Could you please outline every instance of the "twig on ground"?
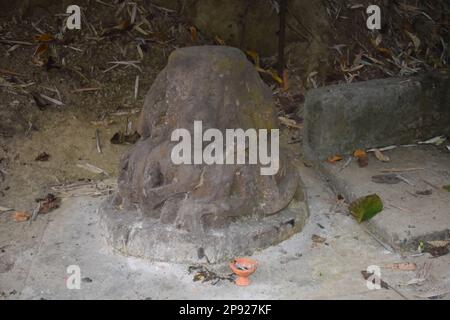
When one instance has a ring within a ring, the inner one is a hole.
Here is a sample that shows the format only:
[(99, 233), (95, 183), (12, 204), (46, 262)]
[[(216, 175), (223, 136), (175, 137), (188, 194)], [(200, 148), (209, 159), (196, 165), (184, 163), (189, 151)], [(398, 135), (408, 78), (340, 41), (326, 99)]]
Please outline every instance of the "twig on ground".
[(353, 157), (349, 157), (342, 167), (340, 168), (338, 172), (342, 172), (343, 170), (349, 166), (352, 161)]
[(137, 75), (136, 78), (135, 82), (134, 95), (134, 99), (137, 100), (139, 87), (139, 75)]
[(34, 209), (30, 219), (30, 224), (31, 224), (33, 220), (34, 222), (37, 217), (41, 208), (41, 202), (39, 201), (35, 209)]
[(87, 88), (81, 88), (72, 90), (73, 93), (85, 92), (89, 91), (93, 91), (102, 90), (102, 88), (98, 87), (91, 87)]
[(53, 98), (47, 96), (43, 94), (40, 94), (41, 97), (50, 102), (54, 104), (59, 106), (63, 106), (64, 104), (64, 103), (60, 101)]
[(34, 43), (22, 41), (12, 40), (4, 39), (0, 39), (0, 43), (12, 44), (16, 44), (25, 45), (33, 46), (36, 44)]
[(18, 76), (25, 77), (25, 75), (20, 73), (15, 72), (4, 69), (0, 69), (0, 73), (2, 73), (8, 75)]
[(100, 142), (99, 131), (97, 128), (95, 132), (96, 138), (96, 145), (98, 153), (102, 153), (101, 145)]
[(392, 168), (390, 169), (385, 169), (380, 171), (383, 173), (390, 173), (405, 172), (414, 171), (425, 170), (425, 168)]
[(133, 60), (135, 61), (116, 61), (108, 62), (108, 64), (113, 64), (113, 66), (103, 71), (103, 73), (105, 73), (115, 68), (120, 65), (131, 66), (137, 69), (141, 72), (142, 72), (142, 69), (138, 66), (135, 64), (142, 62), (138, 60)]

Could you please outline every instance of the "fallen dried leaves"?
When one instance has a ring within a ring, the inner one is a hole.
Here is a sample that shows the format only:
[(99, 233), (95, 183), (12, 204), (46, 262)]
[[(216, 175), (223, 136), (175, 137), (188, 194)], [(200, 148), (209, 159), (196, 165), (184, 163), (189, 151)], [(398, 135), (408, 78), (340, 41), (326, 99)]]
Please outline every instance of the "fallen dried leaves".
[(290, 127), (298, 129), (302, 129), (303, 127), (302, 125), (298, 124), (295, 120), (291, 119), (288, 118), (283, 116), (279, 116), (278, 118), (281, 124), (285, 125), (286, 127)]
[(37, 157), (36, 156), (35, 161), (48, 161), (50, 156), (49, 154), (45, 152), (40, 152), (42, 153), (39, 153)]
[(220, 275), (215, 272), (208, 269), (204, 266), (189, 266), (188, 269), (188, 273), (191, 274), (195, 272), (193, 279), (194, 282), (201, 281), (202, 283), (211, 282), (212, 285), (215, 285), (220, 281), (226, 280), (227, 281), (233, 282), (235, 278), (234, 274), (222, 275)]
[(385, 162), (390, 162), (390, 158), (382, 153), (379, 149), (375, 149), (374, 152), (375, 157), (380, 161)]
[(194, 42), (196, 42), (198, 38), (198, 32), (196, 27), (194, 26), (192, 26), (189, 28), (191, 39)]
[(362, 157), (366, 157), (367, 155), (367, 154), (364, 150), (360, 149), (357, 149), (354, 153), (354, 157), (358, 158)]
[(31, 214), (27, 212), (23, 211), (16, 211), (14, 215), (14, 220), (17, 222), (23, 222), (29, 220), (31, 216)]
[(52, 35), (48, 33), (46, 34), (37, 35), (35, 38), (35, 41), (38, 42), (50, 42), (54, 40), (54, 39), (53, 35)]
[(450, 238), (445, 240), (441, 240), (429, 241), (428, 240), (423, 251), (429, 253), (434, 257), (439, 257), (445, 255), (449, 253), (450, 242)]
[(326, 242), (326, 238), (319, 236), (315, 234), (313, 234), (311, 238), (311, 240), (315, 243), (324, 243)]
[(12, 208), (8, 208), (6, 207), (0, 206), (0, 213), (5, 212), (12, 211), (13, 209)]
[(84, 169), (91, 172), (95, 174), (103, 174), (108, 175), (107, 172), (100, 168), (95, 166), (88, 163), (84, 164), (77, 164), (77, 167)]
[(403, 263), (398, 263), (388, 264), (382, 267), (384, 268), (393, 270), (408, 271), (414, 271), (418, 268), (417, 267), (415, 263), (405, 262)]
[(44, 198), (35, 200), (40, 203), (38, 214), (45, 214), (57, 208), (59, 208), (61, 201), (61, 199), (57, 198), (57, 197), (50, 193)]
[(327, 161), (332, 164), (334, 164), (338, 162), (343, 160), (342, 156), (338, 155), (333, 155), (335, 156), (329, 157)]

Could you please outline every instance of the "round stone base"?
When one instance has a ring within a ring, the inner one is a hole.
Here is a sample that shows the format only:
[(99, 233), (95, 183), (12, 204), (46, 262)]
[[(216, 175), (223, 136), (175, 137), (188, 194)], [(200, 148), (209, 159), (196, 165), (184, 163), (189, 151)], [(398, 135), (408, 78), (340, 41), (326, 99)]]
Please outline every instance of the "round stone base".
[(195, 263), (208, 261), (212, 264), (231, 260), (239, 256), (251, 255), (255, 251), (278, 243), (288, 238), (294, 234), (302, 230), (309, 215), (303, 190), (299, 188), (295, 198), (287, 208), (278, 213), (259, 220), (248, 219), (234, 223), (226, 228), (212, 230), (201, 235), (194, 236), (185, 230), (176, 229), (173, 225), (163, 224), (158, 220), (145, 217), (141, 212), (122, 210), (113, 206), (111, 198), (107, 199), (99, 209), (100, 223), (107, 241), (112, 247), (123, 254), (158, 261), (185, 263)]

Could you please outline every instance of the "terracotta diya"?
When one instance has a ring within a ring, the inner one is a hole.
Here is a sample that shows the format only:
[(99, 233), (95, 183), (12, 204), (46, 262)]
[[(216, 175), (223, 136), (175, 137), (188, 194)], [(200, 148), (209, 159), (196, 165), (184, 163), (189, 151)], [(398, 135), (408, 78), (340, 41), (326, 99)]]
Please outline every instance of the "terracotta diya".
[(237, 285), (242, 286), (248, 286), (251, 282), (249, 278), (249, 276), (255, 272), (258, 266), (258, 262), (254, 260), (247, 258), (236, 258), (231, 264), (230, 262), (230, 267), (232, 270), (238, 277), (235, 282)]

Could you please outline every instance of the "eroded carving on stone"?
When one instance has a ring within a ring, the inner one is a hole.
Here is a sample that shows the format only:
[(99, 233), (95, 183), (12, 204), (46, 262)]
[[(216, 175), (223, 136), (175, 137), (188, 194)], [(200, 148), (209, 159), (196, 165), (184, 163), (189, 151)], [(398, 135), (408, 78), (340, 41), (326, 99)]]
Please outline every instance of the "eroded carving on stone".
[[(175, 165), (171, 159), (171, 151), (176, 142), (171, 142), (171, 135), (174, 129), (182, 128), (193, 130), (194, 121), (202, 121), (204, 129), (215, 128), (224, 132), (228, 128), (255, 129), (276, 129), (278, 124), (270, 89), (261, 80), (254, 67), (239, 50), (227, 47), (206, 47), (183, 48), (172, 53), (166, 67), (158, 76), (146, 97), (140, 120), (139, 132), (142, 139), (122, 158), (117, 192), (102, 210), (106, 226), (112, 233), (113, 242), (118, 243), (117, 237), (122, 237), (128, 248), (136, 235), (144, 256), (155, 256), (149, 253), (152, 241), (168, 241), (167, 246), (174, 245), (175, 239), (187, 239), (185, 245), (205, 247), (206, 252), (219, 260), (227, 255), (226, 251), (253, 250), (264, 236), (268, 245), (286, 236), (281, 228), (270, 230), (264, 225), (265, 221), (287, 207), (298, 190), (298, 178), (295, 170), (284, 152), (280, 150), (280, 168), (277, 174), (272, 176), (260, 175), (260, 165), (225, 165), (217, 164)], [(158, 256), (171, 260), (180, 260), (169, 256), (169, 250), (162, 249), (162, 244), (158, 243), (157, 248), (165, 253)], [(237, 246), (228, 238), (236, 231), (242, 238)], [(245, 224), (254, 224), (247, 232), (238, 229)], [(119, 236), (125, 228), (129, 234)], [(114, 219), (121, 219), (122, 227)], [(184, 256), (181, 260), (192, 259)], [(245, 237), (255, 237), (251, 241)], [(150, 234), (142, 236), (145, 231)], [(232, 248), (224, 249), (228, 245)]]

